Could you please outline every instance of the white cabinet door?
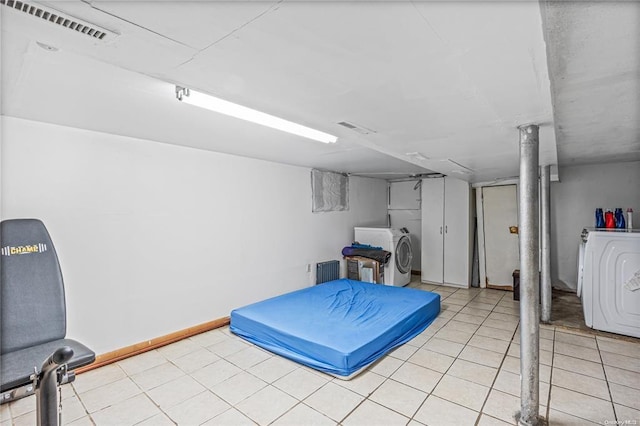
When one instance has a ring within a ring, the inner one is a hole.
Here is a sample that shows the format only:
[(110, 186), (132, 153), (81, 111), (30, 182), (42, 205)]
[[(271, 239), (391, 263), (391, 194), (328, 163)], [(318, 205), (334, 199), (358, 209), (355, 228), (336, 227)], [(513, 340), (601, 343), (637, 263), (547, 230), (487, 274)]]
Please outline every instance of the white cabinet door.
[(438, 178), (433, 179), (424, 179), (422, 185), (422, 229), (421, 280), (439, 283), (443, 283), (444, 263), (443, 230), (444, 224), (444, 179)]
[(470, 280), (470, 222), (470, 188), (468, 182), (453, 178), (444, 177), (444, 283), (460, 286), (468, 287)]

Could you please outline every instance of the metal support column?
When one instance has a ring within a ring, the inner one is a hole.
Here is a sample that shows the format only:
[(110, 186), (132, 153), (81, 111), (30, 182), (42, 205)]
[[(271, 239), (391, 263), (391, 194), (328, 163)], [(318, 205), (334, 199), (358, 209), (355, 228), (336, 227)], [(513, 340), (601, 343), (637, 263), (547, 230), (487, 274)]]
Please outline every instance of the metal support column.
[(551, 320), (552, 298), (551, 269), (551, 246), (550, 215), (550, 165), (540, 167), (540, 177), (541, 215), (541, 254), (542, 258), (541, 267), (541, 321), (548, 324)]
[(536, 124), (519, 127), (520, 135), (519, 218), (520, 236), (519, 240), (520, 262), (520, 352), (521, 408), (518, 418), (519, 425), (530, 426), (539, 425), (539, 263), (539, 210), (538, 187), (539, 129)]

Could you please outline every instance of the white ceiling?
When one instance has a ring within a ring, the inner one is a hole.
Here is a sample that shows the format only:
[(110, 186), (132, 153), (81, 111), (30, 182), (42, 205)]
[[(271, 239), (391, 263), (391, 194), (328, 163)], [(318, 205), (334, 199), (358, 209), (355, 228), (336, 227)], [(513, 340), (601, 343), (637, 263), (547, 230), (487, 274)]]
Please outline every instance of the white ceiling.
[[(435, 171), (477, 182), (518, 175), (518, 125), (533, 123), (540, 124), (540, 164), (582, 164), (592, 162), (640, 159), (638, 122), (639, 42), (640, 9), (637, 4), (611, 5), (551, 4), (532, 2), (273, 2), (54, 1), (40, 3), (120, 34), (100, 41), (2, 6), (2, 108), (5, 115), (304, 166), (389, 178)], [(182, 104), (175, 99), (173, 87), (177, 83), (339, 136), (337, 144), (325, 145)], [(336, 124), (344, 120), (374, 130), (364, 136)], [(420, 160), (406, 154), (416, 152), (428, 159)], [(53, 51), (42, 48), (37, 42), (53, 47)]]
[(561, 165), (582, 164), (640, 160), (640, 1), (621, 2), (549, 2), (544, 4), (543, 12), (548, 50), (548, 62), (552, 79), (556, 132), (558, 140), (558, 155)]

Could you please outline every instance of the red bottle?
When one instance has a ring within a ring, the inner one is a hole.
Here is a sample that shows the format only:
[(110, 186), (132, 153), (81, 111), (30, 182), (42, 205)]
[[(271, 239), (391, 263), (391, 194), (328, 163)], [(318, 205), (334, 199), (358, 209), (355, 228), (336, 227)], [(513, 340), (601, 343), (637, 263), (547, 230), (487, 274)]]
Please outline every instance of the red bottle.
[(609, 210), (608, 209), (605, 213), (605, 228), (615, 228), (615, 220), (613, 212), (612, 212)]

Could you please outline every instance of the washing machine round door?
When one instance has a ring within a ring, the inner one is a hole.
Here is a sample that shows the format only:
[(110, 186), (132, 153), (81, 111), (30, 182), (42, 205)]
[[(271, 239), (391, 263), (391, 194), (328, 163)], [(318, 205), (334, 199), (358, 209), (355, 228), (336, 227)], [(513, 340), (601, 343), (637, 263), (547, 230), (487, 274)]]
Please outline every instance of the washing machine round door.
[(412, 261), (412, 257), (413, 257), (410, 239), (409, 237), (405, 235), (400, 238), (396, 246), (395, 255), (395, 260), (396, 266), (399, 272), (403, 274), (409, 273), (411, 271)]

